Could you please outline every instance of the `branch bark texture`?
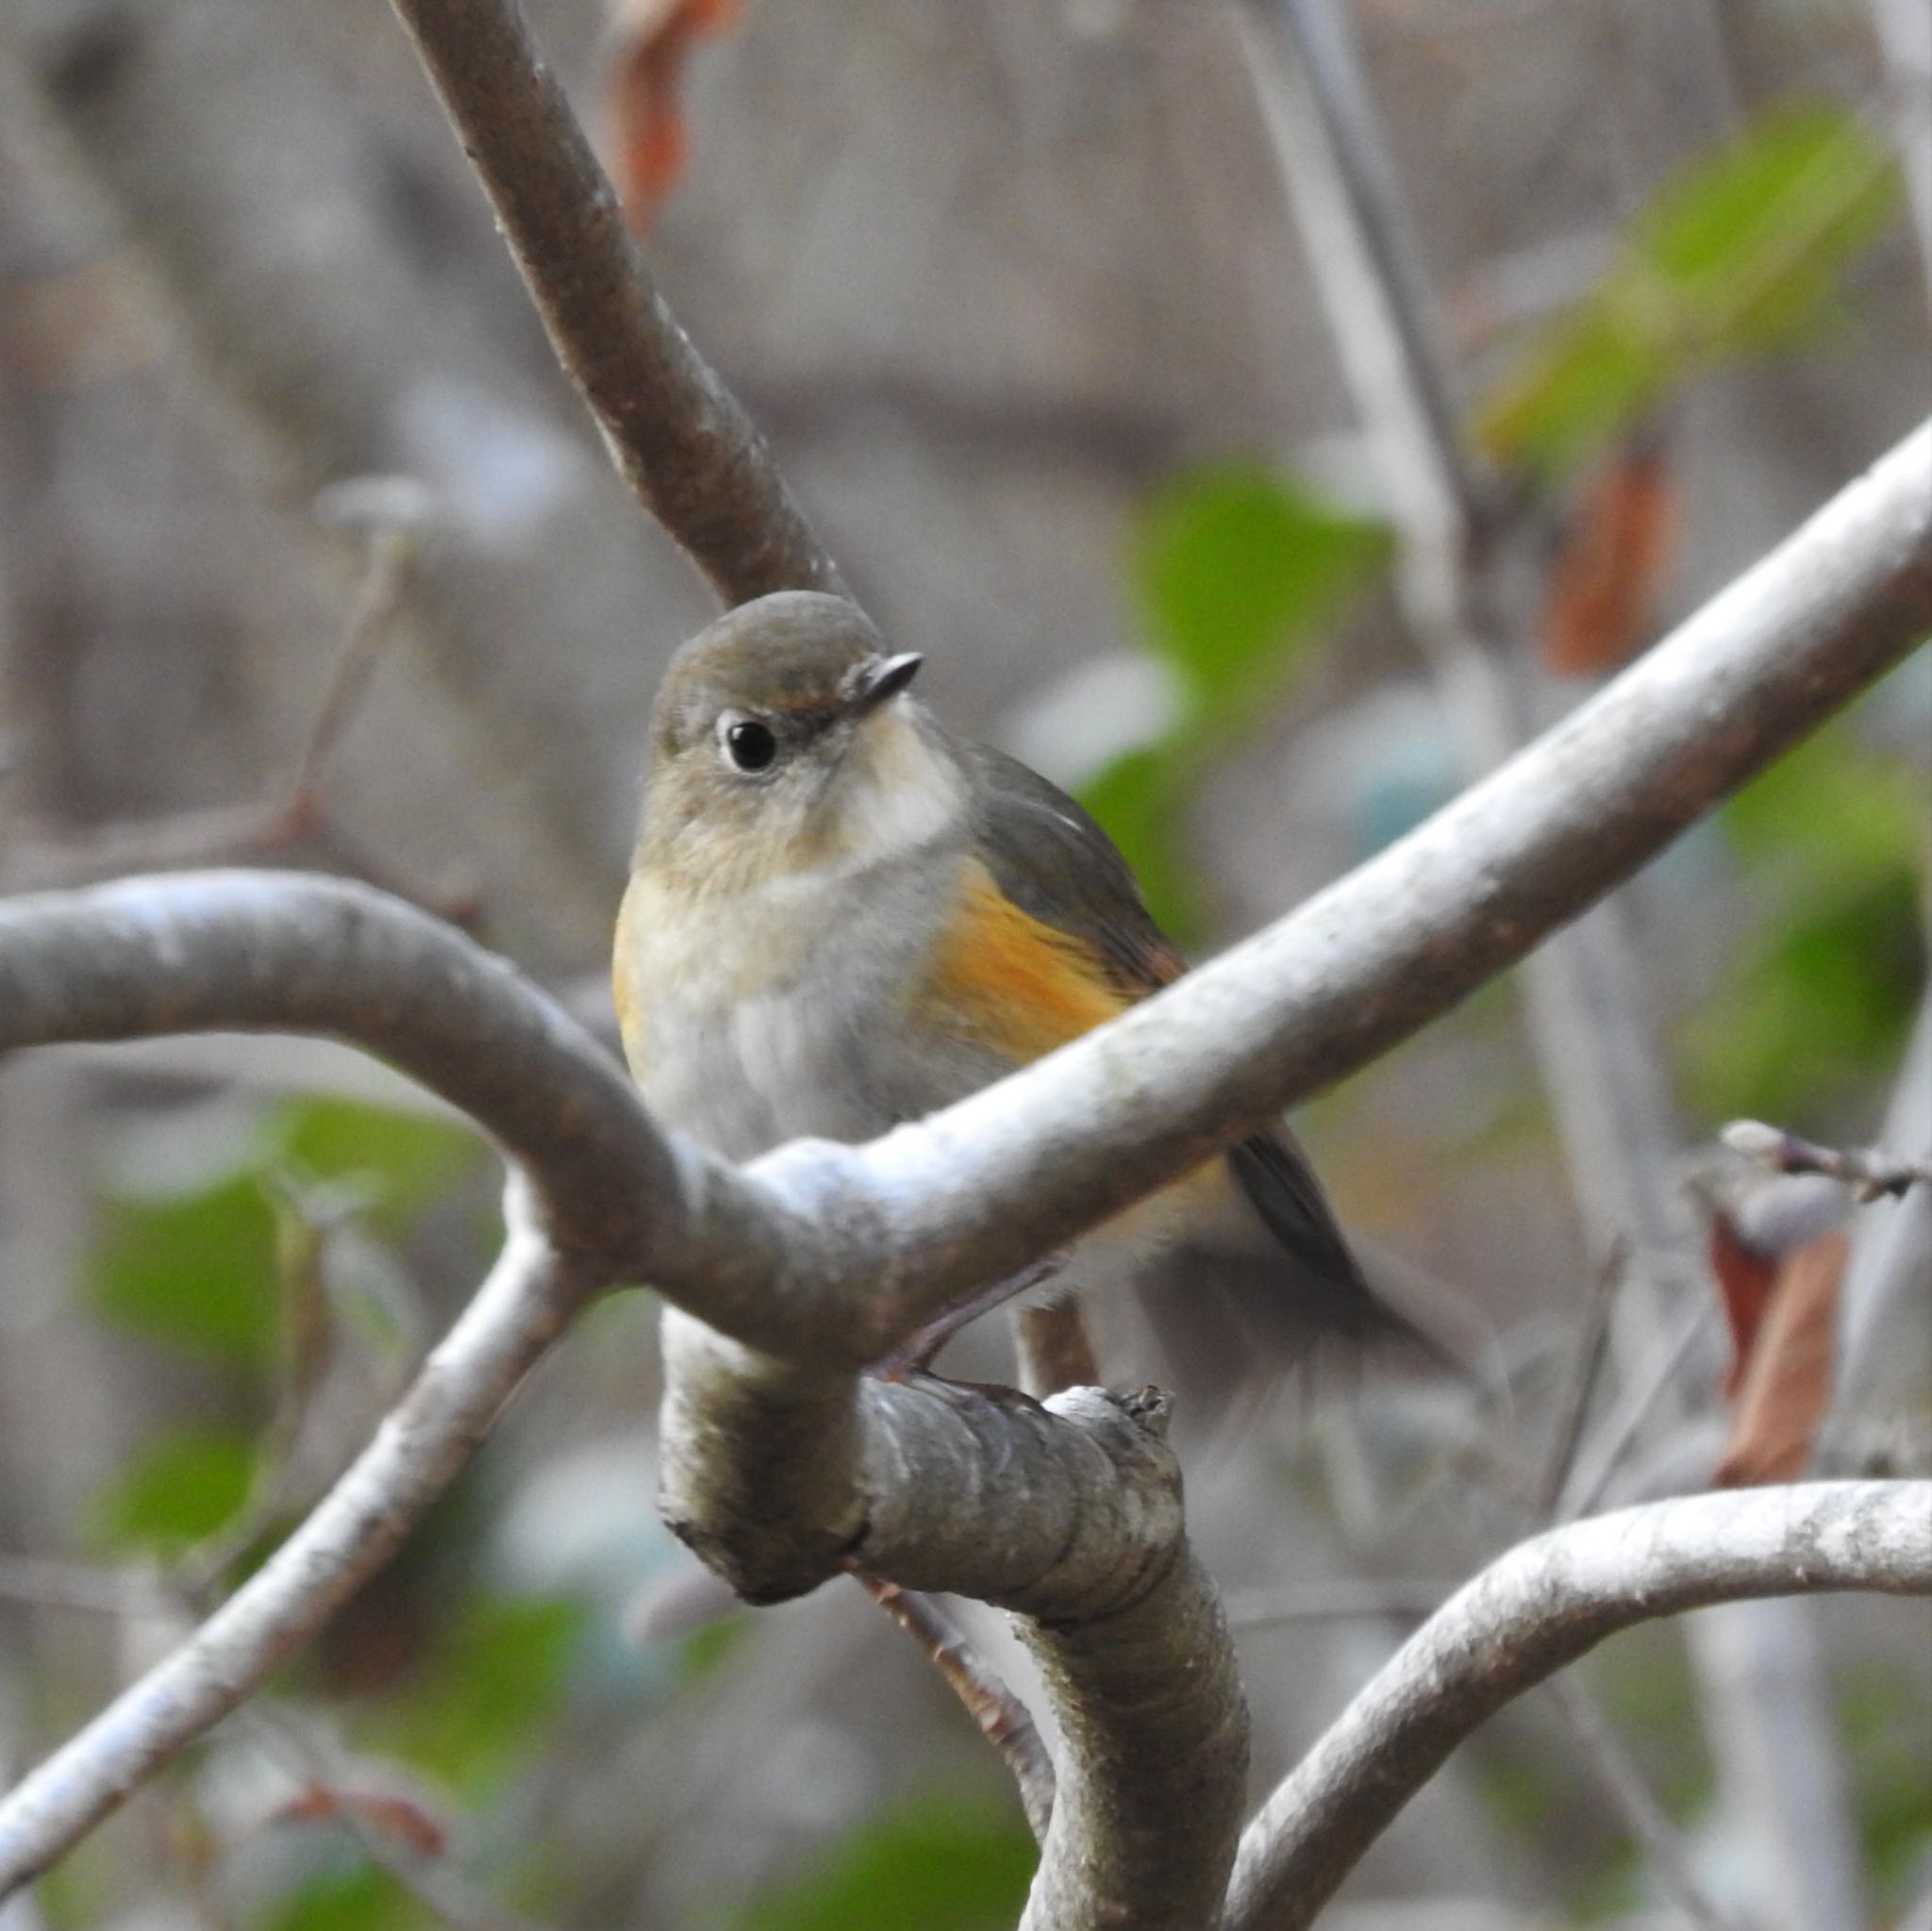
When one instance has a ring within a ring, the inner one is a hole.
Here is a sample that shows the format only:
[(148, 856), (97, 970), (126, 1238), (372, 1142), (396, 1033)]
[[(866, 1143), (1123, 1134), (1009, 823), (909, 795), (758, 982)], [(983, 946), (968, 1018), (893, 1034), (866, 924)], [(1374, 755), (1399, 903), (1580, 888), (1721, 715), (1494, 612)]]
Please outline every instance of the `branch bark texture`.
[(1621, 1629), (1645, 1620), (1740, 1598), (1854, 1590), (1932, 1594), (1932, 1482), (1824, 1483), (1709, 1494), (1616, 1512), (1553, 1531), (1515, 1547), (1441, 1608), (1390, 1662), (1266, 1803), (1243, 1837), (1224, 1931), (1295, 1931), (1311, 1923), (1365, 1849), (1465, 1737), (1504, 1705)]
[(657, 291), (610, 186), (559, 86), (541, 58), (513, 0), (393, 0), (396, 13), (414, 44), (489, 198), (559, 360), (585, 400), (625, 482), (729, 605), (785, 588), (843, 591), (838, 567), (785, 486), (750, 418), (695, 349)]

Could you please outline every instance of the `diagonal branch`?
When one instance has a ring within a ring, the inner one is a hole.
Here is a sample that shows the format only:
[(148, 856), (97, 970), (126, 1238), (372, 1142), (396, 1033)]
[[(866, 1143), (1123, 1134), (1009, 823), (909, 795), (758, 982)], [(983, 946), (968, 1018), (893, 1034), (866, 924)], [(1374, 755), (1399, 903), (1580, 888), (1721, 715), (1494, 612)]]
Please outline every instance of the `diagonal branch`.
[(728, 604), (784, 589), (843, 591), (837, 566), (788, 491), (755, 425), (679, 327), (654, 286), (608, 182), (557, 80), (542, 60), (513, 0), (392, 0), (491, 201), (556, 353), (593, 416), (626, 483)]
[(1025, 1818), (1037, 1841), (1044, 1839), (1053, 1810), (1056, 1776), (1050, 1754), (1025, 1705), (974, 1651), (932, 1596), (862, 1575), (858, 1579), (877, 1605), (918, 1643), (970, 1716), (1005, 1760), (1013, 1778)]
[(1269, 1799), (1243, 1837), (1224, 1931), (1297, 1931), (1312, 1922), (1366, 1848), (1465, 1737), (1509, 1701), (1621, 1629), (1645, 1620), (1745, 1597), (1856, 1590), (1932, 1594), (1932, 1482), (1824, 1483), (1709, 1494), (1629, 1509), (1549, 1532), (1511, 1550), (1451, 1600), (1405, 1645)]
[(45, 1869), (189, 1741), (238, 1707), (387, 1557), (481, 1442), (513, 1389), (601, 1282), (555, 1250), (525, 1213), (512, 1207), (510, 1234), (496, 1266), (368, 1447), (296, 1532), (192, 1636), (0, 1801), (0, 1900)]
[(751, 1170), (776, 1185), (824, 1177), (827, 1163), (858, 1164), (899, 1252), (917, 1255), (935, 1293), (900, 1288), (905, 1300), (934, 1299), (1013, 1271), (1385, 1050), (1530, 951), (1932, 634), (1932, 424), (1924, 424), (1604, 690), (1424, 824), (1284, 919), (1041, 1064), (855, 1154), (835, 1148), (782, 1149)]

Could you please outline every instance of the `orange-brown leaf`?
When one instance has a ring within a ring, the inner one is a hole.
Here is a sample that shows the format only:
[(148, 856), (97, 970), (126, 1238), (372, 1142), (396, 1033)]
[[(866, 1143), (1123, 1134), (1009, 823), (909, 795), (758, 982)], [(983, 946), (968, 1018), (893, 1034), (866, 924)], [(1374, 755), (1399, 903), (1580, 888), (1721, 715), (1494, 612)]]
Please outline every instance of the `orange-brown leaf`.
[(1613, 671), (1642, 649), (1652, 634), (1659, 588), (1674, 550), (1676, 526), (1675, 493), (1660, 443), (1653, 432), (1629, 437), (1584, 490), (1552, 576), (1543, 620), (1544, 657), (1550, 670), (1563, 675), (1584, 675)]
[(683, 175), (690, 146), (682, 92), (687, 62), (697, 40), (724, 33), (737, 25), (744, 0), (620, 0), (615, 14), (616, 42), (607, 92), (608, 108), (614, 135), (611, 172), (630, 226), (640, 236), (647, 232), (662, 204)]
[(1731, 1215), (1720, 1207), (1712, 1213), (1708, 1243), (1708, 1256), (1721, 1298), (1731, 1343), (1731, 1355), (1722, 1390), (1727, 1399), (1734, 1399), (1740, 1392), (1763, 1318), (1779, 1274), (1778, 1258), (1759, 1251), (1743, 1240)]
[(1714, 1479), (1719, 1486), (1744, 1486), (1795, 1479), (1803, 1475), (1830, 1401), (1839, 1290), (1849, 1245), (1845, 1232), (1835, 1229), (1806, 1241), (1781, 1258), (1769, 1303), (1750, 1351), (1733, 1412), (1732, 1426)]
[(274, 1811), (269, 1823), (352, 1821), (398, 1839), (426, 1856), (441, 1856), (447, 1848), (448, 1830), (419, 1799), (396, 1793), (350, 1790), (318, 1783), (309, 1785)]

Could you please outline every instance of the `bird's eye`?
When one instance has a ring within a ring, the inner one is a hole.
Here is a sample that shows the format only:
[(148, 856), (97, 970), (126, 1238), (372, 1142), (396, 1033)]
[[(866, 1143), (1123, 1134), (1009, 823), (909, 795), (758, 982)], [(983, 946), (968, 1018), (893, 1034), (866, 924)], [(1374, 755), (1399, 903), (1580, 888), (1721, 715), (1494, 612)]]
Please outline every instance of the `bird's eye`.
[(741, 719), (729, 724), (723, 734), (725, 750), (732, 763), (742, 773), (759, 773), (770, 767), (777, 754), (777, 740), (768, 725), (755, 719)]

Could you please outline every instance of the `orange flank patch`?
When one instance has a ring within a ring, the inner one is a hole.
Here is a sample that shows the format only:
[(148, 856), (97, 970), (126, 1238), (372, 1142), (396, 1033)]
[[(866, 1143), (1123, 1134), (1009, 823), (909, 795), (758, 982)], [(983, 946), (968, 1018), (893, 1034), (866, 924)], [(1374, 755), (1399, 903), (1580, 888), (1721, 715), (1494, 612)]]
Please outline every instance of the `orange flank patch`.
[(959, 907), (939, 942), (918, 1003), (923, 1016), (936, 1027), (972, 1040), (1020, 1065), (1037, 1058), (1119, 1014), (1132, 1002), (1110, 979), (1103, 960), (1084, 942), (1037, 920), (1004, 896), (983, 862), (967, 859)]

